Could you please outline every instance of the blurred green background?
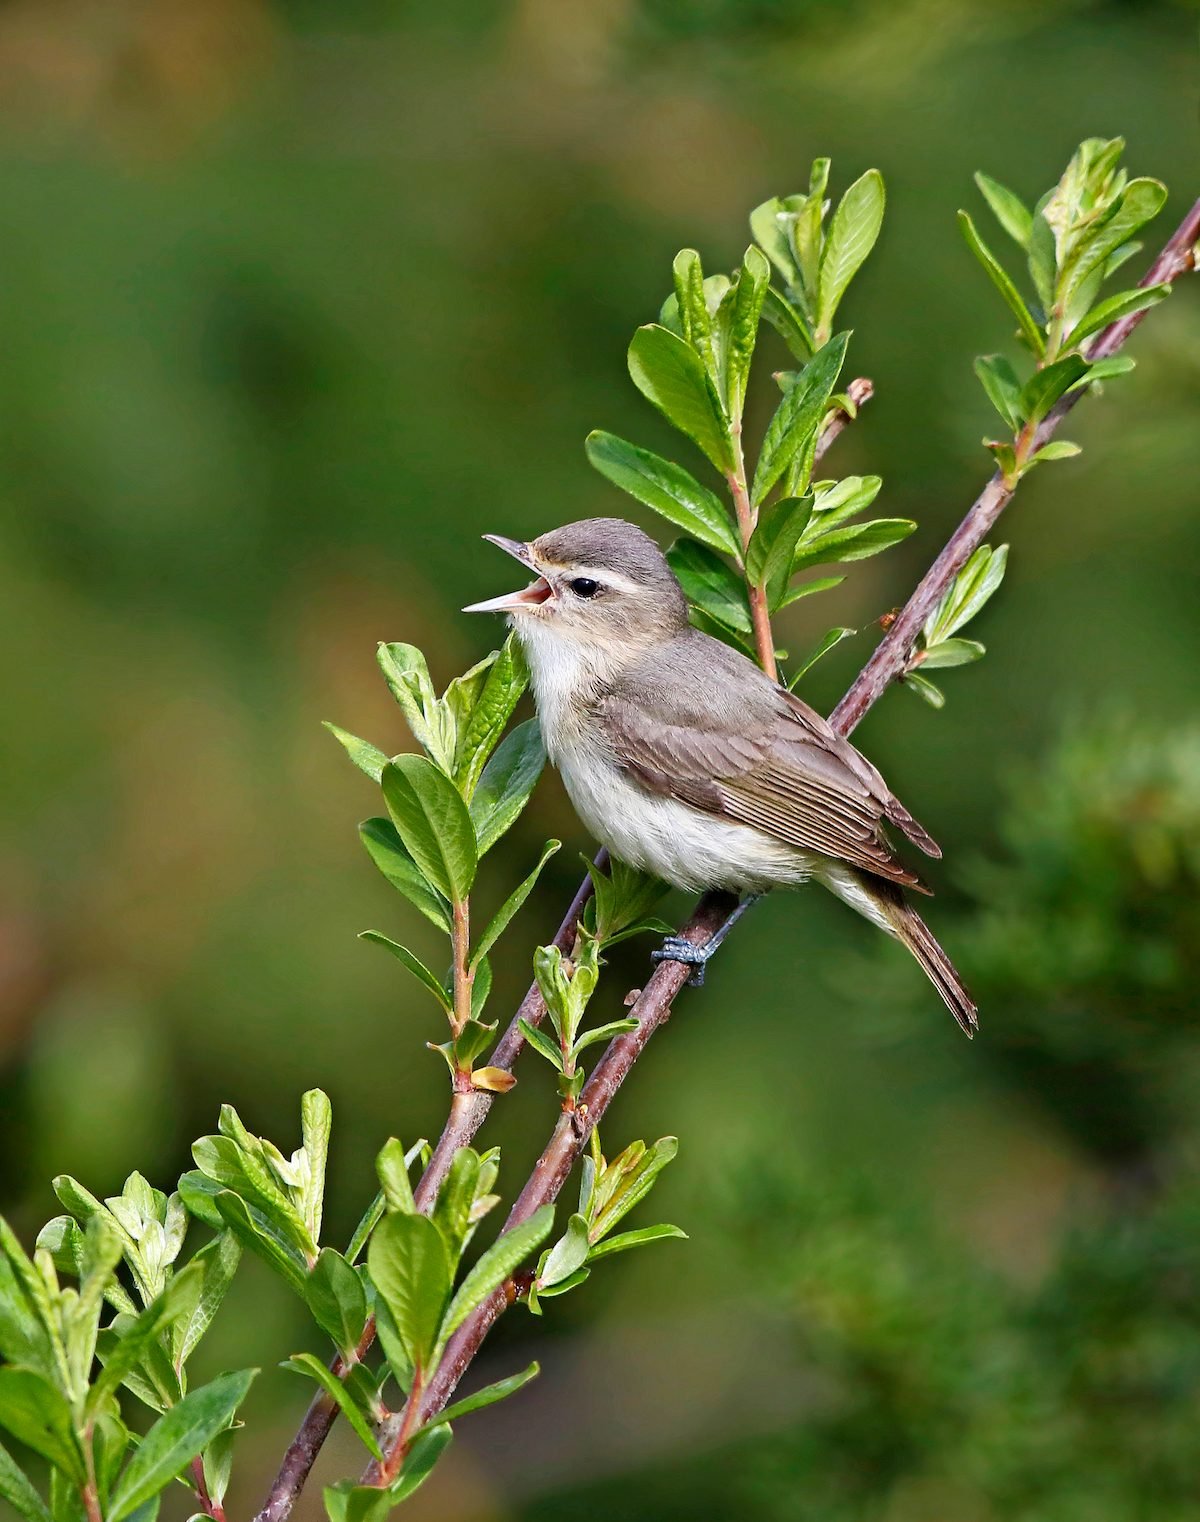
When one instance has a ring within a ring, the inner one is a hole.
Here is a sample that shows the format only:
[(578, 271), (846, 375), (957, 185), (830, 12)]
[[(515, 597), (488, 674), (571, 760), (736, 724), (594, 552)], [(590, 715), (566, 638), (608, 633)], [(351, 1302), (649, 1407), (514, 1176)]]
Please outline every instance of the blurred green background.
[[(814, 154), (833, 155), (835, 190), (876, 164), (889, 185), (884, 237), (848, 300), (852, 373), (874, 377), (878, 398), (828, 459), (831, 471), (882, 473), (881, 512), (919, 518), (919, 534), (783, 619), (797, 648), (834, 623), (862, 626), (804, 689), (830, 706), (985, 477), (988, 413), (970, 359), (1008, 344), (1010, 323), (953, 225), (983, 167), (1030, 199), (1054, 181), (1079, 138), (1125, 134), (1131, 169), (1169, 183), (1160, 242), (1196, 192), (1196, 8), (1190, 4), (1040, 0), (465, 0), (445, 6), (348, 0), (11, 0), (0, 9), (0, 687), (7, 730), (0, 879), (0, 1205), (27, 1241), (56, 1208), (47, 1181), (67, 1169), (104, 1194), (135, 1165), (168, 1189), (222, 1100), (290, 1147), (302, 1088), (319, 1083), (335, 1101), (331, 1237), (345, 1235), (373, 1190), (369, 1160), (387, 1134), (435, 1136), (445, 1107), (434, 1010), (357, 930), (426, 932), (362, 856), (354, 828), (375, 796), (319, 725), (330, 717), (394, 750), (406, 742), (373, 660), (379, 638), (421, 643), (443, 681), (501, 635), (455, 610), (512, 579), (480, 532), (527, 535), (579, 516), (634, 510), (586, 467), (581, 440), (592, 426), (675, 449), (623, 371), (629, 333), (658, 310), (676, 248), (693, 243), (713, 269), (740, 256), (752, 205), (802, 186)], [(930, 916), (981, 1000), (984, 1033), (969, 1047), (903, 954), (817, 893), (760, 907), (650, 1051), (605, 1126), (605, 1146), (676, 1132), (682, 1145), (650, 1208), (692, 1236), (609, 1264), (539, 1323), (514, 1312), (487, 1345), (488, 1378), (541, 1356), (547, 1373), (517, 1401), (471, 1420), (411, 1515), (447, 1519), (883, 1518), (885, 1522), (1177, 1522), (1200, 1516), (1200, 1198), (1195, 1097), (1200, 1071), (1200, 729), (1196, 728), (1200, 302), (1184, 287), (1136, 335), (1137, 371), (1071, 417), (1083, 459), (1037, 471), (1004, 526), (1010, 575), (979, 625), (988, 659), (947, 677), (944, 713), (893, 691), (857, 737), (947, 851)], [(209, 1365), (273, 1366), (306, 1336), (299, 1308), (248, 1262), (204, 1351)], [(589, 844), (549, 775), (513, 838), (523, 865), (551, 833), (568, 842), (519, 923), (530, 947), (556, 924)], [(256, 1505), (308, 1394), (296, 1379), (267, 1371), (249, 1403), (230, 1515)], [(550, 1084), (527, 1071), (492, 1116), (511, 1193), (553, 1120)], [(503, 1015), (529, 979), (523, 956), (500, 964), (492, 1011)], [(625, 948), (608, 999), (645, 977), (648, 943)], [(359, 1467), (355, 1443), (340, 1432), (317, 1471), (326, 1480)]]

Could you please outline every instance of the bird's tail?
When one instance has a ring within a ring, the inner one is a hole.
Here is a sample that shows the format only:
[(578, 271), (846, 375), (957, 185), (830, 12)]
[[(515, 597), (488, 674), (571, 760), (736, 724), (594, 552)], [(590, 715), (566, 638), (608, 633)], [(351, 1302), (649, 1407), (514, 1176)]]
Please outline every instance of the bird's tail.
[(978, 1029), (978, 1008), (946, 953), (898, 885), (840, 863), (820, 875), (823, 882), (838, 896), (906, 946), (918, 962), (965, 1034), (970, 1038)]

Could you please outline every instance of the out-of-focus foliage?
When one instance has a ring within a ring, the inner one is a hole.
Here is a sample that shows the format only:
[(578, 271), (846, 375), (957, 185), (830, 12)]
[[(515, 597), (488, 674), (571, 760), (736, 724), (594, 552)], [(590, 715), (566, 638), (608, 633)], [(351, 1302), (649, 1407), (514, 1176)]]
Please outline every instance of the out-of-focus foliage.
[[(852, 292), (855, 357), (877, 396), (839, 443), (830, 471), (885, 476), (890, 513), (919, 521), (919, 531), (836, 589), (781, 613), (780, 638), (802, 652), (833, 622), (858, 629), (814, 669), (804, 695), (828, 708), (867, 653), (875, 621), (910, 586), (981, 484), (980, 437), (993, 425), (968, 357), (1005, 343), (1005, 312), (954, 228), (982, 164), (1030, 203), (1084, 134), (1126, 134), (1130, 158), (1176, 191), (1155, 227), (1173, 226), (1194, 183), (1194, 6), (857, 0), (853, 7), (757, 0), (512, 0), (437, 7), (181, 0), (17, 0), (0, 13), (0, 185), (5, 207), (0, 305), (0, 694), (6, 725), (0, 898), (0, 1194), (24, 1241), (56, 1209), (44, 1179), (72, 1171), (105, 1195), (154, 1157), (167, 1188), (226, 1098), (268, 1135), (289, 1135), (298, 1091), (326, 1087), (339, 1114), (330, 1239), (348, 1241), (361, 1203), (349, 1189), (403, 1113), (415, 1134), (435, 1134), (443, 1101), (410, 1053), (436, 1011), (357, 930), (388, 921), (396, 901), (345, 828), (375, 808), (376, 790), (340, 759), (319, 721), (337, 717), (392, 751), (408, 742), (369, 657), (379, 639), (431, 649), (439, 688), (490, 643), (456, 608), (497, 588), (480, 531), (525, 535), (589, 513), (639, 511), (588, 467), (581, 443), (598, 423), (661, 453), (672, 443), (624, 374), (630, 321), (655, 319), (667, 261), (687, 241), (730, 269), (744, 250), (744, 208), (801, 181), (817, 152), (847, 175), (877, 163), (888, 182), (888, 221)], [(1184, 1020), (1167, 1013), (1172, 978), (1121, 965), (1138, 1011), (1097, 1008), (1098, 1029), (1149, 1021), (1145, 1044), (1105, 1034), (1102, 1065), (1058, 1049), (1088, 1036), (1082, 992), (1042, 1015), (1042, 993), (1002, 968), (970, 916), (974, 857), (1000, 862), (1001, 778), (1020, 757), (1034, 774), (1065, 719), (1113, 699), (1136, 713), (1149, 751), (1195, 688), (1200, 318), (1184, 282), (1130, 345), (1139, 368), (1072, 419), (1083, 457), (1031, 475), (1004, 526), (1011, 570), (986, 612), (988, 654), (939, 716), (893, 693), (856, 737), (948, 852), (929, 917), (983, 1002), (982, 1038), (961, 1052), (903, 957), (816, 894), (764, 904), (740, 927), (621, 1101), (618, 1134), (689, 1138), (663, 1184), (662, 1210), (693, 1236), (563, 1299), (537, 1328), (561, 1340), (569, 1381), (542, 1380), (468, 1429), (414, 1507), (445, 1519), (522, 1515), (571, 1468), (579, 1517), (600, 1455), (613, 1484), (592, 1516), (663, 1517), (691, 1474), (712, 1480), (691, 1513), (715, 1510), (725, 1453), (758, 1428), (737, 1511), (771, 1516), (752, 1476), (812, 1413), (812, 1392), (731, 1234), (708, 1227), (698, 1199), (737, 1157), (787, 1145), (839, 1198), (863, 1169), (945, 1232), (895, 1228), (932, 1282), (946, 1252), (1008, 1279), (1053, 1274), (1063, 1232), (1115, 1152), (1172, 1176), (1191, 1167), (1185, 1094), (1199, 1051), (1183, 975)], [(301, 1348), (307, 1319), (249, 1262), (196, 1355), (199, 1381)], [(522, 914), (550, 934), (589, 845), (549, 775), (513, 832), (531, 863), (548, 836), (565, 841)], [(903, 1456), (862, 1495), (864, 1518), (1009, 1522), (999, 1501), (930, 1500)], [(280, 1424), (269, 1456), (240, 1455), (230, 1514), (249, 1515), (289, 1434)], [(1124, 926), (1164, 925), (1185, 912), (1148, 874)], [(1187, 1423), (1196, 1402), (1185, 1378), (1158, 1401), (1164, 1428)], [(1131, 1283), (1156, 1273), (1153, 1238), (1128, 1231)], [(502, 1327), (490, 1380), (533, 1357)], [(288, 1382), (263, 1375), (246, 1407), (272, 1416)], [(619, 1385), (602, 1349), (617, 1323), (632, 1326)], [(1146, 1484), (1141, 1517), (1176, 1522), (1182, 1510)], [(437, 962), (440, 932), (404, 923), (416, 955)], [(511, 885), (489, 856), (478, 889), (498, 903)], [(491, 1008), (512, 1009), (526, 985), (498, 976)], [(520, 1078), (553, 1099), (554, 1074), (536, 1060)], [(511, 1177), (526, 1165), (497, 1113)], [(717, 1385), (739, 1391), (738, 1416), (708, 1398)], [(647, 976), (642, 943), (626, 963), (631, 986)], [(750, 1011), (775, 1057), (745, 1036)]]

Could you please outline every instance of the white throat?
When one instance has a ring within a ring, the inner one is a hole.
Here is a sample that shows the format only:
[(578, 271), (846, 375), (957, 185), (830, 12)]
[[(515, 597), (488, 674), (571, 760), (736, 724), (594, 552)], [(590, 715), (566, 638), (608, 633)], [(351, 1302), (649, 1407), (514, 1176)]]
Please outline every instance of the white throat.
[(613, 676), (611, 653), (554, 632), (535, 616), (514, 621), (529, 663), (532, 685), (544, 742), (549, 756), (555, 765), (560, 765), (563, 753), (577, 742), (587, 708)]

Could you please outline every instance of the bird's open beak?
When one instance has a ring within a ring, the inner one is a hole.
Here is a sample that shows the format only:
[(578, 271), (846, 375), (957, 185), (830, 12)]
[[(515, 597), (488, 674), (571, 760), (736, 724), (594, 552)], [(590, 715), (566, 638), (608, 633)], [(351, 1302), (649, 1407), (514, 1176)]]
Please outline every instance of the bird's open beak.
[[(539, 606), (550, 598), (552, 590), (548, 582), (539, 575), (535, 581), (526, 588), (467, 606), (461, 611), (472, 612), (512, 612)], [(526, 544), (499, 535), (485, 534), (483, 538), (499, 547), (532, 570), (537, 570)]]

